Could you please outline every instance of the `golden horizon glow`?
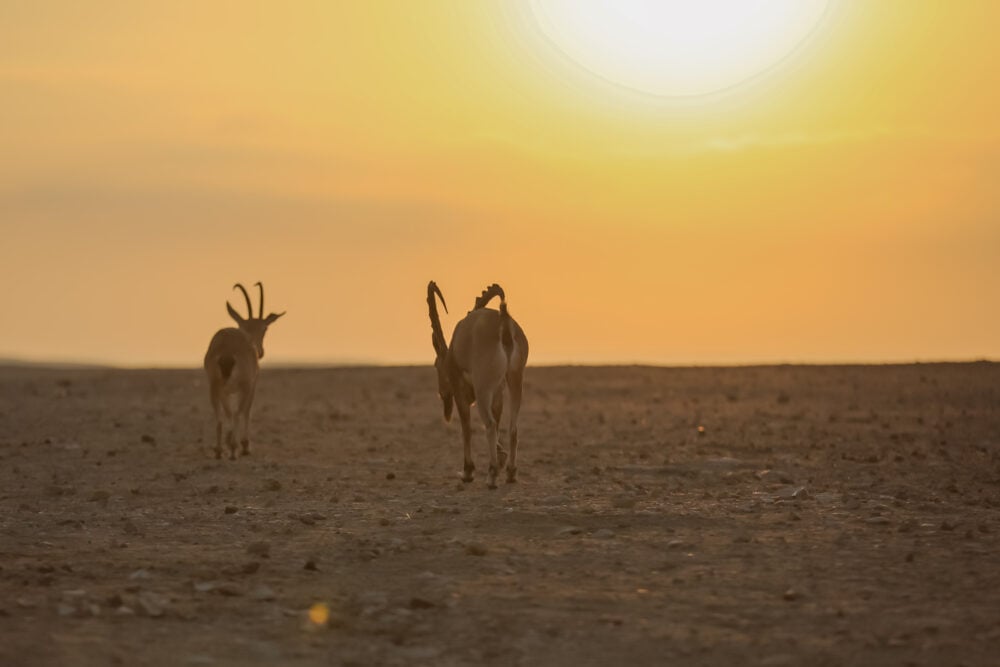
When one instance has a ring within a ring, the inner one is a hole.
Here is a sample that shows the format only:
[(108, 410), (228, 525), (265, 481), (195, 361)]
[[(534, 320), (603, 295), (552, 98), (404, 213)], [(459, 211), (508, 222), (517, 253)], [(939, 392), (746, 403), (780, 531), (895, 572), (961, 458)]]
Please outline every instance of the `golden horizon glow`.
[(0, 4), (0, 282), (5, 288), (0, 357), (197, 367), (214, 330), (231, 324), (224, 308), (234, 282), (266, 284), (268, 308), (289, 313), (267, 333), (265, 362), (431, 363), (425, 296), (426, 281), (436, 279), (453, 311), (442, 320), (448, 330), (486, 284), (499, 282), (531, 340), (532, 363), (707, 363), (1000, 358), (1000, 199), (995, 194), (1000, 155), (1000, 45), (991, 32), (1000, 19), (1000, 3), (976, 0), (946, 6), (936, 0), (832, 3), (819, 28), (776, 67), (723, 93), (677, 99), (636, 92), (584, 69), (550, 44), (526, 4), (432, 0), (404, 13), (397, 2), (330, 3), (311, 0), (247, 6), (210, 2), (137, 3), (48, 1)]
[(811, 34), (828, 10), (829, 0), (701, 0), (695, 3), (684, 0), (531, 0), (531, 10), (545, 35), (572, 59), (587, 69), (612, 82), (650, 94), (666, 96), (696, 96), (718, 92), (739, 84), (769, 69), (785, 58)]

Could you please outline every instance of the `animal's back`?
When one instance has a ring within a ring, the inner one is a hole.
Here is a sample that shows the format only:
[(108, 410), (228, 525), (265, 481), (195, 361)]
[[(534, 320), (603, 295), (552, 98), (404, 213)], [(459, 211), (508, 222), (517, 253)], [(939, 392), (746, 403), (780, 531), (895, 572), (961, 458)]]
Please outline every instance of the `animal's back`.
[(466, 317), (457, 324), (453, 333), (451, 352), (461, 367), (468, 368), (472, 358), (483, 355), (491, 349), (499, 349), (503, 346), (508, 348), (505, 352), (508, 367), (513, 368), (523, 366), (527, 358), (528, 346), (524, 332), (513, 318), (509, 318), (512, 342), (506, 346), (503, 342), (502, 319), (500, 311), (488, 308), (471, 310)]
[(257, 356), (247, 335), (237, 328), (224, 328), (217, 332), (211, 341), (204, 359), (204, 367), (210, 379), (216, 379), (227, 382), (239, 366), (250, 366), (246, 370), (253, 370), (258, 366)]

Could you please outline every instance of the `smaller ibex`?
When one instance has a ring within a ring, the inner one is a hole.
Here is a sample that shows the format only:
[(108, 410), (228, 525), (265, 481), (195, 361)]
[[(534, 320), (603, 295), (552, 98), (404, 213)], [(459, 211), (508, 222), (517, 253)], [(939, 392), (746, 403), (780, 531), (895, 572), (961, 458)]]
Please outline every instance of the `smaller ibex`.
[[(427, 300), (432, 329), (432, 341), (436, 354), (435, 364), (445, 420), (450, 421), (453, 405), (457, 407), (461, 422), (464, 451), (463, 481), (471, 482), (475, 468), (471, 455), (471, 432), (470, 407), (475, 402), (485, 428), (490, 461), (488, 473), (488, 488), (496, 488), (496, 476), (506, 460), (507, 483), (516, 482), (518, 437), (517, 422), (521, 403), (523, 376), (528, 354), (528, 342), (522, 328), (509, 316), (504, 291), (496, 284), (489, 286), (476, 301), (473, 309), (455, 326), (450, 345), (446, 342), (437, 311), (435, 296), (440, 299), (447, 313), (446, 303), (437, 285), (432, 280), (427, 287)], [(509, 459), (499, 440), (499, 427), (503, 408), (505, 387), (510, 395)], [(499, 311), (485, 307), (495, 295), (501, 299)]]
[[(259, 359), (264, 356), (263, 339), (268, 326), (286, 313), (263, 315), (264, 301), (264, 292), (262, 284), (258, 282), (260, 297), (259, 315), (254, 317), (250, 298), (242, 284), (237, 284), (233, 287), (242, 291), (248, 307), (248, 318), (244, 319), (227, 301), (227, 311), (237, 324), (239, 328), (225, 328), (218, 331), (212, 338), (204, 359), (204, 366), (209, 382), (210, 397), (216, 420), (216, 438), (215, 455), (218, 460), (222, 457), (223, 426), (226, 422), (226, 438), (231, 460), (236, 458), (237, 429), (243, 455), (250, 454), (249, 421), (259, 370)], [(236, 408), (234, 412), (230, 403), (230, 397), (235, 397)]]

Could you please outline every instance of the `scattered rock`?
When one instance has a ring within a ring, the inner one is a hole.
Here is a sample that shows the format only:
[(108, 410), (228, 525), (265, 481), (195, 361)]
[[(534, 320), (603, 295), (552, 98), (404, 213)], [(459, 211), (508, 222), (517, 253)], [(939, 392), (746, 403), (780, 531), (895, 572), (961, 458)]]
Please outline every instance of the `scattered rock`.
[(394, 472), (388, 472), (384, 477), (388, 480), (393, 480), (397, 477), (396, 476)]
[(435, 608), (436, 604), (424, 598), (418, 597), (412, 597), (409, 603), (409, 609), (426, 609)]
[(253, 590), (250, 595), (251, 599), (258, 601), (272, 601), (276, 599), (276, 594), (272, 589), (262, 584)]
[(568, 526), (558, 530), (556, 534), (559, 536), (577, 535), (582, 533), (583, 529), (577, 526)]
[(316, 561), (313, 559), (309, 559), (304, 563), (303, 569), (311, 571), (318, 571), (318, 567)]
[(233, 514), (237, 512), (237, 507), (233, 506), (225, 506), (224, 511), (225, 514)]
[(675, 539), (669, 541), (666, 546), (669, 549), (681, 550), (688, 549), (692, 546), (688, 541), (681, 539)]
[(775, 494), (775, 498), (779, 500), (792, 500), (797, 501), (805, 499), (809, 497), (808, 490), (803, 486), (789, 486), (778, 490)]
[(166, 598), (150, 591), (141, 592), (137, 597), (137, 601), (140, 611), (146, 615), (155, 618), (162, 617), (169, 602)]
[(487, 550), (485, 546), (479, 543), (471, 543), (466, 545), (465, 552), (467, 555), (476, 556), (484, 556), (487, 554)]
[(787, 601), (793, 601), (798, 600), (799, 596), (798, 592), (791, 588), (788, 588), (783, 594), (783, 599)]
[(155, 437), (151, 435), (147, 434), (143, 434), (141, 437), (141, 442), (144, 443), (155, 445), (157, 441)]
[(270, 554), (270, 544), (265, 541), (257, 541), (259, 542), (254, 542), (248, 545), (246, 550), (249, 554), (263, 558), (268, 558)]

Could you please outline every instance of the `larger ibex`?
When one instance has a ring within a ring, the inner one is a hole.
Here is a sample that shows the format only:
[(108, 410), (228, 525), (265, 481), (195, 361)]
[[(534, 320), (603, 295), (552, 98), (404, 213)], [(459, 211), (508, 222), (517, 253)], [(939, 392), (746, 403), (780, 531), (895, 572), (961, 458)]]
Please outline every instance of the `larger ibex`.
[[(242, 284), (236, 284), (233, 288), (242, 291), (248, 307), (248, 318), (244, 319), (227, 301), (226, 305), (229, 315), (238, 323), (238, 328), (225, 328), (218, 331), (212, 338), (204, 359), (204, 367), (208, 378), (211, 402), (216, 418), (216, 440), (215, 455), (217, 459), (222, 458), (222, 446), (224, 419), (226, 423), (226, 438), (231, 460), (236, 458), (237, 429), (243, 455), (250, 454), (249, 421), (259, 370), (259, 359), (264, 356), (263, 339), (268, 326), (286, 313), (263, 315), (264, 301), (263, 285), (258, 281), (260, 296), (259, 315), (254, 317), (250, 298)], [(236, 397), (235, 415), (230, 404), (230, 397)]]
[[(434, 281), (430, 281), (427, 290), (427, 301), (432, 329), (432, 341), (436, 354), (435, 366), (438, 374), (439, 395), (442, 400), (445, 420), (450, 422), (453, 405), (457, 407), (461, 422), (464, 452), (463, 482), (471, 482), (475, 468), (471, 454), (471, 405), (475, 402), (485, 428), (490, 461), (488, 476), (488, 488), (496, 488), (496, 476), (506, 460), (507, 483), (516, 482), (518, 436), (517, 421), (521, 403), (523, 374), (528, 354), (528, 342), (522, 329), (509, 315), (504, 292), (497, 284), (489, 286), (476, 301), (474, 307), (454, 328), (450, 345), (446, 342), (437, 311), (435, 297), (439, 298), (447, 313), (446, 301)], [(503, 408), (505, 386), (510, 396), (509, 459), (499, 440), (499, 426)], [(494, 296), (500, 296), (499, 311), (485, 307)]]

